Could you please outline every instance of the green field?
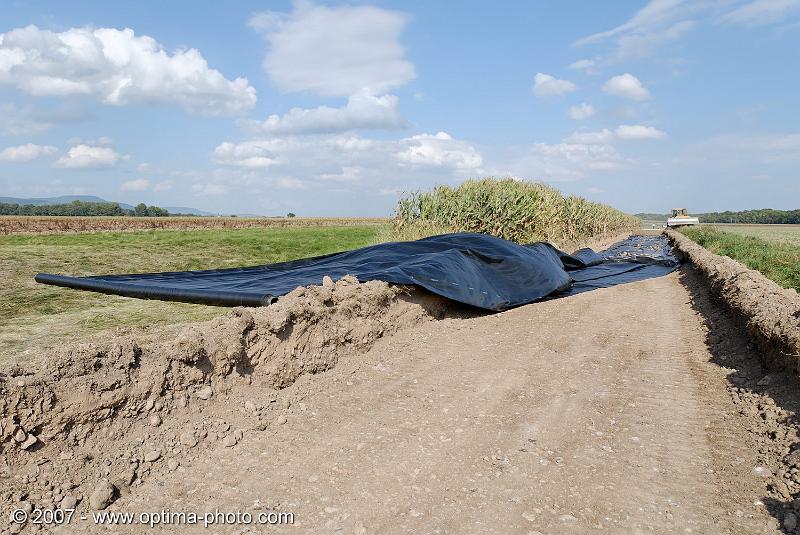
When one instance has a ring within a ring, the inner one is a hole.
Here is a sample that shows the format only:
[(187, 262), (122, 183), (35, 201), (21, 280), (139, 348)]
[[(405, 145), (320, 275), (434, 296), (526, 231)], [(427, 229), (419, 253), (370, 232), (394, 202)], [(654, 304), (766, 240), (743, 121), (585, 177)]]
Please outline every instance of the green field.
[(0, 275), (4, 283), (0, 286), (0, 361), (11, 357), (23, 360), (35, 356), (39, 349), (69, 340), (81, 339), (102, 330), (121, 327), (145, 327), (207, 319), (226, 312), (226, 308), (133, 299), (35, 284), (33, 277), (38, 272), (80, 275), (209, 269), (264, 264), (347, 250), (375, 243), (387, 230), (381, 226), (366, 226), (218, 230), (154, 231), (73, 234), (0, 236)]
[(720, 230), (746, 236), (751, 236), (774, 243), (786, 243), (800, 246), (800, 225), (785, 225), (755, 224), (717, 224), (710, 225)]
[(759, 271), (782, 286), (800, 291), (800, 225), (701, 225), (703, 226), (681, 229), (687, 236), (713, 253), (727, 256), (740, 262), (748, 267)]

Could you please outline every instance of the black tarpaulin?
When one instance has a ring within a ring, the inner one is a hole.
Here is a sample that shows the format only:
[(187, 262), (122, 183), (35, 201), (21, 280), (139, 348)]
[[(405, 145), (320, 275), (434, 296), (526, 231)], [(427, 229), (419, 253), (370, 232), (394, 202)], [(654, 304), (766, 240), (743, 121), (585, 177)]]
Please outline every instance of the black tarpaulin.
[(380, 280), (390, 283), (416, 285), (456, 301), (486, 309), (499, 311), (557, 295), (569, 294), (665, 274), (676, 268), (678, 262), (671, 255), (665, 238), (634, 236), (601, 253), (586, 248), (569, 255), (544, 242), (522, 245), (488, 235), (468, 233), (453, 233), (407, 242), (386, 243), (330, 255), (260, 266), (217, 270), (76, 277), (39, 273), (34, 279), (41, 283), (131, 297), (228, 306), (264, 306), (299, 286), (319, 285), (325, 275), (335, 280), (346, 275), (355, 276), (359, 281)]

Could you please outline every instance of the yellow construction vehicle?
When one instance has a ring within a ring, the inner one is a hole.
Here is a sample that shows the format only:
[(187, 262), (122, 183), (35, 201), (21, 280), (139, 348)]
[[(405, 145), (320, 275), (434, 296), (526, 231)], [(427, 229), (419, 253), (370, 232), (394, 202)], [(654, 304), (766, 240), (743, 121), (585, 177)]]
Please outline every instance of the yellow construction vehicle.
[(673, 227), (693, 225), (700, 225), (699, 219), (688, 215), (686, 208), (674, 208), (672, 211), (672, 215), (667, 219), (667, 227)]

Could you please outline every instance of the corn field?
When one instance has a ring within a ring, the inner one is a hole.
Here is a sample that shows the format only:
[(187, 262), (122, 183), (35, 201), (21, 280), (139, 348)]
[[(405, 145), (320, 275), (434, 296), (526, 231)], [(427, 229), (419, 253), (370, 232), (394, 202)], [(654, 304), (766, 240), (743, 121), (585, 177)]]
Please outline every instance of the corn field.
[(445, 232), (472, 232), (489, 234), (520, 243), (527, 243), (543, 240), (559, 243), (574, 242), (588, 238), (604, 236), (638, 227), (640, 223), (638, 219), (607, 205), (592, 202), (577, 196), (564, 196), (556, 189), (540, 183), (525, 182), (512, 179), (469, 180), (457, 187), (439, 186), (429, 192), (419, 192), (406, 195), (399, 201), (394, 222), (394, 231), (399, 240)]

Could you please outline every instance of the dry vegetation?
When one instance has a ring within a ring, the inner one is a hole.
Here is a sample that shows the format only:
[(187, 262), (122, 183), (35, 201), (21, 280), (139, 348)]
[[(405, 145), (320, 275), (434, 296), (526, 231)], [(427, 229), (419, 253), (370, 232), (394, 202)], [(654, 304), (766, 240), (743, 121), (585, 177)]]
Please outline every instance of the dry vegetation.
[(385, 225), (389, 220), (383, 218), (254, 218), (222, 217), (125, 217), (88, 216), (84, 217), (61, 216), (0, 216), (0, 235), (23, 234), (54, 234), (76, 232), (130, 231), (153, 230), (232, 229), (257, 228), (299, 228)]
[(520, 243), (546, 240), (561, 245), (577, 242), (588, 238), (606, 236), (637, 228), (642, 224), (639, 220), (612, 207), (575, 196), (563, 196), (558, 190), (543, 184), (507, 179), (489, 179), (468, 181), (455, 188), (441, 185), (430, 192), (409, 194), (399, 202), (394, 227), (395, 236), (400, 239), (411, 239), (444, 232), (472, 232), (489, 234)]

